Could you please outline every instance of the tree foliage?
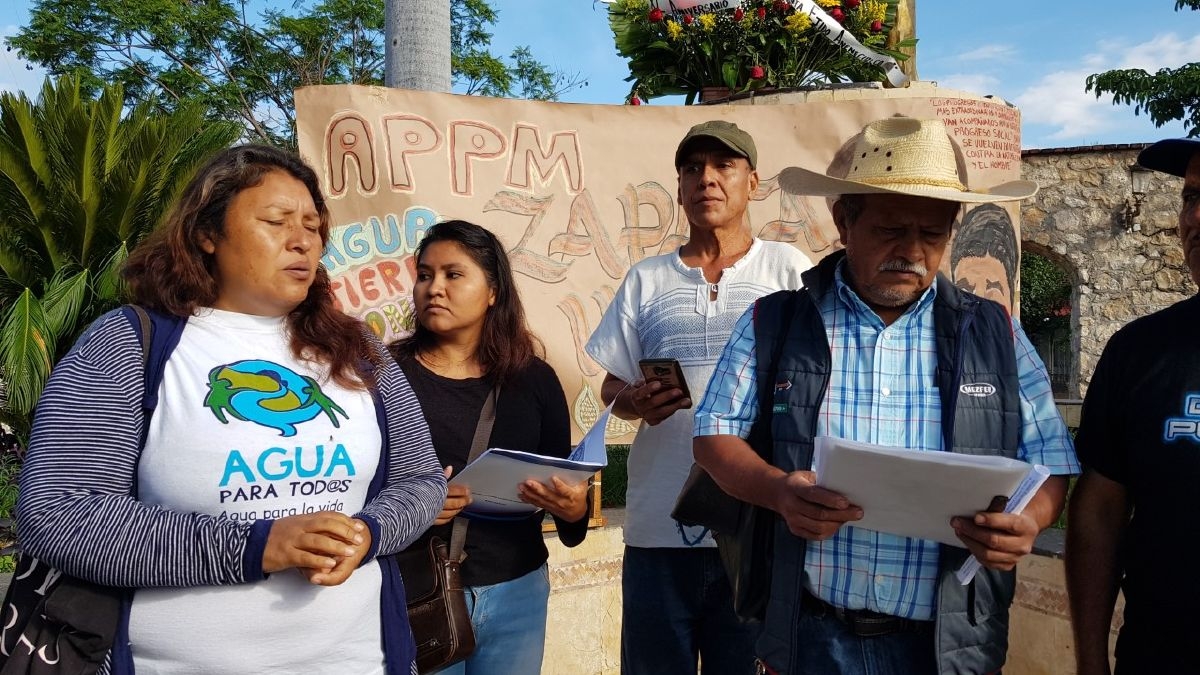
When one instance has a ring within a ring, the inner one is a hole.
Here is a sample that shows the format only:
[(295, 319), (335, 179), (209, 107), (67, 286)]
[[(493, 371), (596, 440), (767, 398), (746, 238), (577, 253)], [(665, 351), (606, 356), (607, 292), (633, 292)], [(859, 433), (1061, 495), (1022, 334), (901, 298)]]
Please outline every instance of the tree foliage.
[[(1200, 63), (1193, 62), (1174, 68), (1163, 68), (1152, 74), (1142, 69), (1119, 69), (1091, 75), (1086, 79), (1086, 90), (1097, 95), (1112, 94), (1114, 104), (1133, 104), (1135, 114), (1147, 113), (1157, 127), (1176, 120), (1184, 120), (1190, 137), (1200, 136)], [(1200, 0), (1176, 0), (1175, 11), (1188, 7), (1193, 10), (1200, 10)]]
[(98, 97), (89, 96), (79, 78), (65, 76), (56, 81), (47, 80), (35, 102), (24, 94), (0, 93), (0, 368), (8, 396), (0, 403), (0, 419), (23, 433), (53, 364), (96, 317), (118, 304), (122, 291), (118, 272), (130, 249), (153, 228), (197, 169), (213, 152), (237, 140), (242, 128), (233, 122), (206, 122), (203, 108), (194, 104), (181, 106), (171, 113), (158, 113), (149, 102), (127, 109), (121, 84), (103, 86)]
[(1020, 267), (1020, 294), (1021, 324), (1026, 333), (1032, 337), (1040, 335), (1069, 335), (1070, 328), (1072, 283), (1069, 274), (1049, 259), (1029, 250), (1022, 252)]
[[(45, 67), (52, 74), (76, 73), (89, 91), (96, 91), (103, 83), (116, 82), (124, 86), (127, 103), (150, 101), (160, 110), (171, 111), (191, 101), (207, 107), (215, 118), (239, 120), (249, 139), (288, 145), (294, 143), (294, 88), (317, 84), (382, 84), (384, 61), (384, 0), (325, 0), (293, 5), (290, 10), (268, 9), (254, 16), (247, 0), (33, 0), (29, 24), (6, 41), (27, 60)], [(468, 93), (553, 100), (581, 83), (578, 77), (555, 72), (535, 58), (526, 46), (515, 49), (506, 60), (489, 52), (492, 36), (488, 29), (499, 17), (485, 0), (450, 0), (452, 11), (452, 66), (454, 83)]]

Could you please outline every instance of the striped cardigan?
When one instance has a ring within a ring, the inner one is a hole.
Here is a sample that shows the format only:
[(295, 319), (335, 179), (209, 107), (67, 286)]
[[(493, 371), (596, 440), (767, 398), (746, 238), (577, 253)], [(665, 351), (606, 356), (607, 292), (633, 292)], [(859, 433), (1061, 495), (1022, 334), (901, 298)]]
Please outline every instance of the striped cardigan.
[[(184, 513), (141, 503), (134, 498), (144, 424), (142, 346), (130, 322), (117, 310), (98, 318), (55, 368), (39, 402), (30, 444), (20, 478), (18, 529), (23, 550), (69, 574), (102, 585), (125, 588), (206, 586), (251, 582), (264, 578), (261, 561), (272, 520), (242, 523), (201, 513)], [(398, 366), (375, 341), (382, 365), (377, 372), (377, 405), (382, 404), (389, 472), (383, 489), (355, 516), (367, 523), (373, 541), (365, 561), (402, 550), (426, 530), (445, 502), (446, 485), (418, 402)]]

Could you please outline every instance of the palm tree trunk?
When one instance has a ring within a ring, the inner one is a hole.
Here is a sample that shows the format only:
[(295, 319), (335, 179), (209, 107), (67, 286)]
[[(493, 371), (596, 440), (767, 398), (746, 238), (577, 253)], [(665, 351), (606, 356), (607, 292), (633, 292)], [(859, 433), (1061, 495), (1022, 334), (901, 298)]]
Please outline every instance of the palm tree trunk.
[(450, 0), (385, 0), (385, 84), (390, 87), (447, 92), (451, 89)]

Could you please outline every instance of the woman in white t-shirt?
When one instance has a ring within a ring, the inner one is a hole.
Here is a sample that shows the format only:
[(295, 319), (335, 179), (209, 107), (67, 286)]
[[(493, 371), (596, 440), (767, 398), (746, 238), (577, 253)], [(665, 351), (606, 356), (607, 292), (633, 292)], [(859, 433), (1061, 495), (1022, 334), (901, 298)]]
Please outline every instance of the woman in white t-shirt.
[(54, 370), (39, 405), (20, 487), (19, 526), (25, 552), (87, 582), (121, 590), (126, 607), (105, 667), (120, 673), (415, 673), (414, 652), (399, 575), (392, 556), (428, 527), (444, 504), (446, 485), (419, 406), (401, 371), (369, 331), (334, 307), (328, 274), (319, 263), (331, 223), (314, 171), (295, 155), (265, 146), (246, 145), (222, 151), (207, 163), (185, 189), (166, 222), (132, 253), (123, 273), (133, 301), (150, 311), (152, 334), (146, 366), (139, 328), (128, 310), (116, 310), (98, 319)]

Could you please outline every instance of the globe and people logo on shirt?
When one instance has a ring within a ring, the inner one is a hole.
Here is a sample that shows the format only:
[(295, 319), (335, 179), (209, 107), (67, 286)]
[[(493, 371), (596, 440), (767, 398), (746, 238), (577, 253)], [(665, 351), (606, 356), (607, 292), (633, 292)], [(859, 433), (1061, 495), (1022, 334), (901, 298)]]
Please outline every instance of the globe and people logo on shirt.
[(324, 413), (336, 428), (341, 426), (336, 414), (348, 419), (346, 412), (324, 393), (313, 378), (301, 375), (284, 366), (266, 360), (244, 360), (229, 364), (220, 365), (210, 370), (208, 378), (209, 391), (203, 403), (222, 424), (230, 424), (226, 416), (278, 430), (284, 438), (296, 435), (296, 425), (309, 421)]

